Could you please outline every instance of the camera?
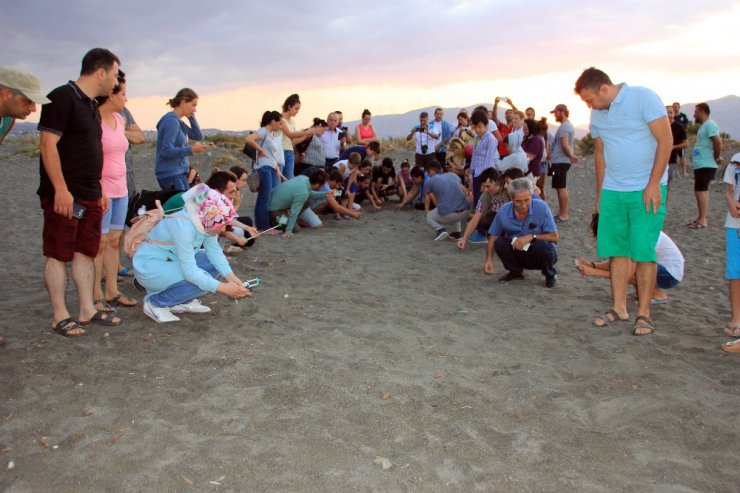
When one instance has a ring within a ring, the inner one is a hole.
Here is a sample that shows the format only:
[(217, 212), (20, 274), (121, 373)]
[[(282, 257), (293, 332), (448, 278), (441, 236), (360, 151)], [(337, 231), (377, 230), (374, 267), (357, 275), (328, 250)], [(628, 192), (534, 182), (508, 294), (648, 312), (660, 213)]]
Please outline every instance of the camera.
[(425, 145), (421, 145), (421, 153), (423, 154), (427, 154), (428, 146), (429, 145), (423, 144)]

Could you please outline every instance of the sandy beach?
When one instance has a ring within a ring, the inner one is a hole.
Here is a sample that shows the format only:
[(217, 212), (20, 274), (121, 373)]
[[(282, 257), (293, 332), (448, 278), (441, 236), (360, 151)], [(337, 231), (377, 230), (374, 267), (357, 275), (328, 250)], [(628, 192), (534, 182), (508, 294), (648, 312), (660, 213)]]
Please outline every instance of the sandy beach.
[[(120, 309), (123, 326), (110, 328), (92, 326), (84, 338), (66, 339), (52, 333), (41, 251), (42, 216), (37, 197), (38, 158), (18, 151), (29, 145), (9, 142), (0, 147), (0, 210), (5, 211), (0, 246), (2, 254), (2, 330), (8, 343), (0, 349), (0, 491), (269, 491), (338, 492), (354, 491), (641, 492), (732, 492), (740, 485), (740, 356), (721, 351), (729, 305), (724, 270), (724, 192), (721, 185), (712, 185), (708, 230), (689, 230), (685, 225), (697, 214), (691, 177), (675, 181), (664, 228), (687, 257), (684, 281), (669, 293), (670, 303), (652, 308), (657, 333), (644, 337), (631, 336), (631, 322), (595, 329), (592, 318), (610, 307), (609, 287), (604, 280), (583, 280), (573, 266), (575, 257), (595, 258), (595, 245), (587, 229), (594, 203), (593, 158), (586, 158), (570, 172), (571, 220), (560, 227), (559, 287), (546, 291), (541, 274), (531, 270), (524, 281), (507, 284), (495, 280), (504, 270), (497, 258), (495, 276), (483, 275), (484, 245), (473, 245), (460, 252), (452, 240), (437, 242), (421, 211), (394, 212), (390, 205), (355, 222), (327, 217), (322, 231), (303, 230), (293, 238), (267, 237), (231, 260), (238, 276), (263, 279), (252, 298), (235, 303), (219, 295), (201, 299), (214, 309), (211, 315), (184, 314), (178, 324), (156, 324), (139, 309)], [(138, 187), (154, 189), (152, 144), (135, 150)], [(193, 159), (205, 178), (223, 149)], [(254, 196), (248, 196), (240, 212), (253, 215)], [(140, 300), (142, 296), (125, 281), (123, 292)], [(77, 313), (71, 283), (67, 303)], [(548, 203), (556, 202), (547, 182)]]

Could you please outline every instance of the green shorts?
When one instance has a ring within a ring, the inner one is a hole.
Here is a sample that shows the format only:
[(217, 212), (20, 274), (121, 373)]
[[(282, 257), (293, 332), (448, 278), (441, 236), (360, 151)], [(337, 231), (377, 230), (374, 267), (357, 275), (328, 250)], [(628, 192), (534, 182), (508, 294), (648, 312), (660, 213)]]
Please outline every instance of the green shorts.
[(656, 262), (655, 248), (661, 231), (666, 213), (665, 203), (667, 187), (661, 186), (661, 193), (662, 200), (657, 213), (646, 212), (643, 200), (643, 191), (625, 192), (602, 190), (599, 208), (599, 216), (597, 246), (597, 252), (600, 257), (627, 257), (636, 262)]

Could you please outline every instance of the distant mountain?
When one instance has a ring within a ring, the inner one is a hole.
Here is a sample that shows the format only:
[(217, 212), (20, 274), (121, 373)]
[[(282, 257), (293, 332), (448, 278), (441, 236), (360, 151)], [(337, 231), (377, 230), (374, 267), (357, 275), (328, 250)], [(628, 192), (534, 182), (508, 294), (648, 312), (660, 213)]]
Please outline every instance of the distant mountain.
[[(740, 97), (734, 95), (730, 95), (716, 100), (706, 101), (710, 108), (710, 118), (716, 122), (720, 128), (720, 132), (726, 132), (734, 139), (740, 139)], [(686, 114), (691, 122), (693, 120), (694, 106), (699, 102), (681, 105), (680, 111)]]

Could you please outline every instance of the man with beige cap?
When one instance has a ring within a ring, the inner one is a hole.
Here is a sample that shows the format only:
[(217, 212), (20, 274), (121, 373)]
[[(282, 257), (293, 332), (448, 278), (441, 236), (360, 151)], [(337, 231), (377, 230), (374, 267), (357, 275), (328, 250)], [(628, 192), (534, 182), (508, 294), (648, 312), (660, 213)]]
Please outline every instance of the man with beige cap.
[[(24, 119), (37, 110), (36, 105), (48, 104), (49, 100), (42, 93), (38, 79), (30, 73), (20, 69), (7, 67), (0, 67), (0, 145), (12, 128), (16, 119)], [(0, 334), (0, 346), (5, 344), (5, 337)]]
[(16, 119), (24, 119), (37, 110), (36, 104), (41, 105), (50, 102), (42, 93), (38, 79), (30, 73), (17, 68), (0, 67), (0, 144), (12, 128)]

